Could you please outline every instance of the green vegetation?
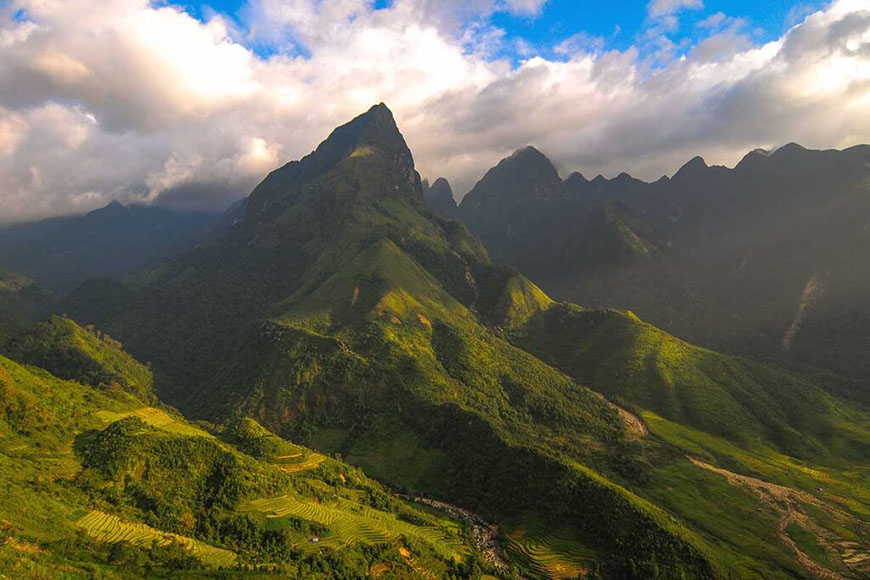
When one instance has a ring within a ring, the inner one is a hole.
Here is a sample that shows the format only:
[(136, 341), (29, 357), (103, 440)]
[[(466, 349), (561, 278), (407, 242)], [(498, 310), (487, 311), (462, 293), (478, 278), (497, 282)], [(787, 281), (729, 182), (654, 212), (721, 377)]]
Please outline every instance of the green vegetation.
[(652, 411), (670, 420), (700, 429), (742, 445), (765, 444), (772, 445), (794, 456), (806, 458), (821, 455), (827, 444), (851, 445), (856, 453), (867, 453), (866, 443), (843, 440), (847, 434), (834, 428), (846, 415), (829, 395), (815, 385), (789, 374), (755, 363), (723, 355), (685, 343), (641, 321), (631, 313), (615, 311), (588, 311), (569, 305), (560, 305), (538, 315), (513, 336), (516, 343), (615, 401)]
[(46, 314), (53, 304), (53, 297), (29, 278), (0, 268), (0, 348), (11, 337), (30, 327), (35, 321)]
[(232, 567), (236, 561), (236, 555), (231, 552), (213, 547), (193, 539), (175, 534), (165, 533), (140, 523), (125, 522), (117, 517), (95, 510), (75, 521), (74, 525), (98, 542), (114, 544), (119, 543), (127, 543), (137, 546), (149, 547), (155, 544), (162, 546), (177, 544), (186, 552), (202, 562), (214, 567)]
[[(870, 495), (865, 480), (870, 416), (830, 397), (824, 390), (787, 373), (689, 345), (639, 321), (631, 312), (589, 311), (568, 305), (557, 305), (537, 315), (511, 335), (514, 342), (639, 414), (651, 436), (665, 444), (650, 457), (651, 467), (632, 489), (678, 516), (746, 577), (780, 577), (811, 572), (816, 565), (838, 573), (861, 574), (860, 566), (845, 567), (827, 552), (847, 557), (843, 545), (866, 546), (869, 540), (862, 524), (870, 514)], [(806, 535), (785, 536), (782, 530), (791, 517), (799, 517), (826, 548), (815, 547)], [(789, 504), (798, 516), (782, 509)], [(700, 469), (703, 464), (715, 471)]]
[(577, 542), (570, 529), (560, 529), (545, 525), (532, 514), (509, 526), (505, 533), (506, 553), (522, 567), (538, 577), (555, 579), (573, 579), (589, 573), (595, 566), (598, 555)]
[(69, 319), (52, 315), (47, 321), (37, 324), (33, 330), (10, 341), (6, 349), (9, 357), (47, 370), (56, 376), (107, 389), (119, 389), (133, 394), (143, 401), (153, 400), (153, 378), (150, 370), (122, 350), (122, 345), (107, 334), (90, 326), (83, 328)]
[[(807, 573), (807, 562), (778, 534), (783, 515), (763, 494), (779, 493), (836, 541), (866, 542), (853, 520), (866, 519), (868, 431), (866, 416), (792, 375), (685, 344), (623, 312), (593, 312), (554, 303), (522, 275), (491, 263), (481, 245), (461, 226), (435, 218), (423, 209), (419, 181), (408, 150), (384, 106), (341, 127), (311, 155), (273, 172), (250, 196), (244, 220), (218, 240), (120, 283), (96, 282), (80, 288), (67, 306), (78, 319), (101, 324), (155, 364), (158, 393), (190, 416), (211, 422), (212, 437), (179, 431), (176, 420), (142, 414), (142, 404), (99, 415), (116, 421), (76, 442), (84, 468), (79, 480), (95, 498), (120, 510), (105, 512), (234, 552), (242, 563), (289, 565), (300, 574), (323, 551), (353, 560), (328, 564), (368, 573), (473, 576), (483, 571), (474, 551), (457, 563), (462, 535), (424, 510), (403, 502), (330, 454), (339, 454), (402, 492), (435, 496), (477, 514), (466, 518), (505, 524), (505, 552), (520, 572), (547, 576), (580, 572), (603, 578), (786, 578)], [(816, 473), (826, 474), (831, 496), (811, 501)], [(629, 239), (632, 253), (653, 250)]]
[[(301, 501), (293, 496), (281, 496), (274, 498), (253, 501), (248, 504), (248, 509), (263, 513), (269, 518), (280, 518), (291, 516), (316, 523), (330, 530), (327, 536), (318, 539), (318, 547), (335, 544), (342, 545), (351, 545), (357, 543), (375, 544), (389, 542), (402, 537), (428, 544), (446, 560), (461, 560), (467, 551), (456, 539), (454, 535), (456, 531), (427, 525), (418, 525), (401, 520), (394, 514), (390, 514), (350, 500), (341, 498), (330, 504), (321, 504)], [(422, 522), (427, 522), (419, 516), (414, 520)]]
[[(125, 390), (61, 379), (41, 369), (0, 357), (0, 476), (4, 489), (0, 497), (0, 570), (17, 578), (74, 577), (132, 578), (183, 570), (198, 570), (211, 575), (217, 567), (290, 578), (358, 578), (381, 566), (407, 577), (472, 577), (481, 573), (462, 527), (394, 496), (354, 468), (281, 439), (249, 418), (240, 418), (227, 428), (207, 432), (168, 410), (144, 406), (142, 401)], [(297, 510), (310, 510), (331, 501), (334, 513), (345, 518), (334, 525), (290, 515), (274, 519), (246, 506), (289, 493)], [(48, 324), (61, 324), (75, 336), (93, 336), (70, 321), (57, 319)], [(349, 541), (312, 546), (311, 537), (345, 537)], [(42, 327), (26, 340), (42, 337), (52, 346), (58, 341)], [(353, 541), (354, 533), (368, 539), (362, 543)], [(365, 536), (375, 526), (380, 534)]]

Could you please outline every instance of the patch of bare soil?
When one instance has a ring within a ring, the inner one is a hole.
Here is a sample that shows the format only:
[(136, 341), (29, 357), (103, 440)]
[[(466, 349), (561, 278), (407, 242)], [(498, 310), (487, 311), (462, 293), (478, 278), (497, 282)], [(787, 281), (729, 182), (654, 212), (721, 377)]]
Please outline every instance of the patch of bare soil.
[(795, 554), (797, 560), (807, 573), (812, 577), (836, 580), (846, 578), (841, 574), (828, 568), (817, 562), (804, 552), (787, 533), (787, 527), (793, 523), (813, 534), (832, 560), (841, 562), (850, 573), (848, 577), (866, 578), (870, 572), (870, 548), (853, 541), (846, 541), (842, 538), (837, 538), (833, 532), (822, 527), (807, 513), (804, 506), (811, 506), (826, 513), (840, 525), (851, 527), (864, 525), (856, 518), (808, 493), (718, 468), (692, 456), (686, 456), (692, 463), (699, 467), (722, 475), (733, 485), (747, 488), (759, 497), (760, 501), (780, 517), (778, 529), (780, 538)]

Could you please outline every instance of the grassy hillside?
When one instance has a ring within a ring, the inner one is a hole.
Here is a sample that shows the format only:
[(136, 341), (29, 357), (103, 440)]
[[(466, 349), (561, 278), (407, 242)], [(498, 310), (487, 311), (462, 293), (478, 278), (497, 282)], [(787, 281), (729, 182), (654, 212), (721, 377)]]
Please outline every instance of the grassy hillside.
[[(0, 503), (0, 570), (14, 578), (74, 577), (137, 578), (149, 571), (198, 570), (208, 575), (218, 568), (258, 569), (284, 577), (315, 578), (361, 577), (375, 570), (391, 571), (402, 577), (478, 577), (482, 565), (462, 526), (446, 517), (395, 497), (354, 468), (278, 438), (250, 419), (241, 418), (227, 429), (210, 432), (190, 424), (172, 411), (148, 407), (127, 391), (60, 379), (44, 370), (0, 357), (0, 468), (4, 489)], [(259, 508), (279, 496), (295, 508), (281, 514)], [(87, 332), (59, 319), (48, 324), (62, 324), (76, 334)], [(331, 519), (318, 515), (329, 504)]]
[(0, 268), (0, 346), (11, 337), (28, 328), (37, 320), (47, 314), (53, 303), (53, 297), (29, 278)]
[[(462, 227), (427, 213), (411, 156), (387, 109), (381, 105), (337, 130), (312, 155), (276, 170), (250, 195), (243, 220), (214, 243), (168, 261), (121, 283), (95, 282), (77, 290), (68, 310), (81, 320), (99, 322), (159, 371), (156, 393), (192, 416), (229, 425), (225, 439), (284, 474), (328, 469), (335, 452), (399, 490), (446, 501), (503, 526), (504, 556), (520, 573), (544, 577), (580, 571), (606, 578), (790, 578), (810, 568), (781, 536), (776, 513), (733, 521), (719, 529), (693, 508), (691, 480), (721, 494), (708, 500), (710, 514), (737, 514), (759, 509), (758, 497), (745, 483), (702, 466), (736, 468), (731, 454), (700, 452), (682, 441), (697, 432), (710, 437), (716, 448), (775, 454), (796, 465), (804, 458), (829, 462), (838, 482), (868, 456), (861, 421), (812, 385), (772, 370), (690, 347), (628, 316), (609, 322), (614, 313), (598, 313), (604, 330), (597, 335), (582, 311), (555, 305), (541, 290), (513, 270), (492, 264), (479, 242)], [(339, 528), (329, 542), (386, 539), (389, 516), (358, 507), (359, 498), (340, 493), (316, 508), (299, 506), (299, 496), (260, 488), (238, 504), (263, 517), (306, 517), (320, 526), (333, 521)], [(147, 471), (135, 458), (163, 444), (167, 436), (129, 420), (120, 438), (133, 449), (119, 471), (97, 471), (112, 482), (131, 480), (150, 498), (149, 485), (160, 487), (161, 470)], [(234, 464), (209, 443), (197, 450), (172, 442), (192, 457), (190, 480), (205, 483), (215, 461), (232, 472)], [(198, 523), (195, 494), (168, 497), (166, 525), (179, 525), (188, 511)], [(313, 454), (265, 435), (239, 417), (250, 417), (276, 434), (317, 450)], [(648, 427), (650, 412), (680, 429), (674, 434)], [(566, 329), (552, 324), (550, 317), (564, 314)], [(813, 405), (826, 411), (818, 418), (806, 411)], [(834, 529), (819, 516), (813, 525)], [(138, 481), (141, 472), (159, 479)]]
[(868, 572), (870, 540), (866, 523), (870, 508), (866, 461), (870, 446), (870, 414), (833, 399), (825, 390), (787, 373), (687, 344), (643, 322), (629, 312), (585, 310), (561, 303), (537, 315), (512, 335), (512, 341), (635, 412), (662, 447), (650, 456), (651, 468), (633, 490), (677, 515), (740, 569), (743, 577), (769, 577), (785, 573), (859, 578)]
[(739, 444), (768, 444), (797, 457), (810, 457), (822, 454), (829, 444), (846, 445), (846, 441), (837, 441), (836, 423), (850, 417), (824, 390), (795, 376), (755, 363), (724, 355), (685, 343), (641, 321), (631, 313), (616, 311), (590, 311), (569, 305), (559, 305), (538, 315), (513, 336), (513, 340), (539, 357), (614, 400), (652, 411), (672, 421), (688, 425)]
[(83, 328), (68, 318), (54, 316), (36, 325), (33, 329), (10, 340), (6, 346), (6, 354), (16, 360), (45, 369), (59, 377), (98, 387), (123, 390), (133, 394), (143, 401), (153, 401), (153, 378), (150, 370), (124, 351), (121, 344), (110, 336), (91, 326)]

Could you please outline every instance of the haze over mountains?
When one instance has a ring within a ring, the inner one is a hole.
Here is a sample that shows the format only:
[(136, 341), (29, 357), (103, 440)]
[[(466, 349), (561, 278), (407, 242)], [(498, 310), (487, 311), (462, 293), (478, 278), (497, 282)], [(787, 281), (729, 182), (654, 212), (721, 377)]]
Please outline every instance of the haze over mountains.
[(161, 253), (202, 238), (209, 227), (216, 222), (219, 214), (196, 212), (178, 212), (163, 208), (131, 205), (126, 207), (117, 202), (113, 202), (105, 207), (83, 215), (51, 218), (37, 222), (19, 224), (0, 228), (0, 263), (9, 268), (36, 278), (43, 284), (52, 288), (67, 291), (89, 277), (117, 277), (129, 273)]
[(462, 200), (457, 217), (479, 236), (495, 259), (518, 268), (554, 296), (590, 306), (626, 308), (687, 340), (756, 357), (767, 357), (830, 370), (863, 383), (842, 386), (854, 395), (869, 392), (870, 368), (865, 354), (870, 346), (870, 269), (864, 259), (870, 243), (870, 147), (863, 145), (840, 151), (811, 151), (792, 143), (772, 152), (752, 151), (735, 168), (710, 167), (700, 158), (693, 158), (672, 177), (647, 184), (624, 173), (610, 180), (600, 176), (590, 181), (577, 172), (562, 180), (546, 157), (532, 148), (520, 150), (488, 172)]
[[(519, 151), (488, 173), (455, 211), (481, 236), (425, 207), (427, 202), (452, 212), (450, 187), (444, 180), (425, 185), (389, 109), (382, 103), (337, 129), (309, 155), (273, 171), (198, 242), (139, 267), (126, 277), (86, 280), (46, 309), (69, 314), (31, 325), (38, 313), (19, 309), (27, 279), (7, 274), (10, 309), (1, 309), (0, 406), (0, 467), (10, 492), (0, 502), (0, 517), (9, 540), (0, 547), (0, 565), (47, 575), (98, 569), (110, 577), (137, 577), (150, 568), (166, 574), (190, 567), (237, 567), (237, 575), (274, 574), (303, 578), (726, 578), (865, 577), (870, 571), (870, 486), (870, 414), (862, 403), (839, 397), (850, 378), (774, 367), (691, 345), (625, 311), (554, 301), (544, 290), (580, 296), (598, 288), (600, 300), (639, 296), (657, 305), (656, 293), (697, 291), (685, 278), (694, 261), (749, 259), (744, 271), (772, 263), (792, 224), (820, 228), (845, 244), (857, 235), (834, 209), (861, 210), (866, 150), (819, 154), (790, 147), (768, 157), (755, 154), (733, 171), (692, 162), (671, 180), (648, 185), (630, 178), (561, 180), (545, 156), (531, 148)], [(838, 173), (829, 202), (815, 205), (822, 170)], [(660, 307), (676, 321), (690, 321), (676, 294)], [(719, 303), (712, 291), (687, 308)], [(847, 256), (835, 245), (813, 257)], [(796, 352), (803, 329), (791, 338)]]

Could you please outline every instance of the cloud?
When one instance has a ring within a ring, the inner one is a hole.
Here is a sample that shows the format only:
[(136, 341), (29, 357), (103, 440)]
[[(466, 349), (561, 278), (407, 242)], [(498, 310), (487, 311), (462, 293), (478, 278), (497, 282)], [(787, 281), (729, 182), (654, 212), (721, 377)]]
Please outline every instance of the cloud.
[[(648, 179), (671, 172), (697, 153), (713, 163), (734, 163), (748, 150), (796, 141), (812, 147), (840, 147), (870, 140), (870, 14), (863, 0), (841, 0), (809, 15), (772, 43), (755, 45), (739, 20), (718, 17), (697, 28), (702, 38), (689, 46), (670, 44), (672, 57), (649, 67), (650, 46), (642, 42), (623, 51), (608, 50), (607, 43), (582, 34), (554, 47), (524, 46), (528, 52), (518, 64), (494, 56), (502, 45), (515, 42), (487, 20), (498, 10), (534, 17), (544, 2), (396, 0), (387, 9), (375, 9), (369, 0), (253, 0), (236, 25), (217, 15), (202, 23), (174, 6), (139, 0), (16, 0), (0, 14), (0, 220), (11, 221), (87, 210), (115, 199), (193, 208), (219, 208), (246, 194), (272, 168), (309, 152), (336, 126), (381, 100), (392, 108), (424, 177), (446, 176), (461, 194), (505, 154), (528, 143), (538, 146), (565, 171), (612, 175), (624, 170)], [(667, 24), (673, 15), (664, 14), (656, 21)]]
[(670, 15), (685, 9), (690, 9), (695, 10), (702, 9), (704, 5), (702, 0), (651, 0), (648, 5), (648, 13), (651, 18), (658, 18), (663, 16)]

